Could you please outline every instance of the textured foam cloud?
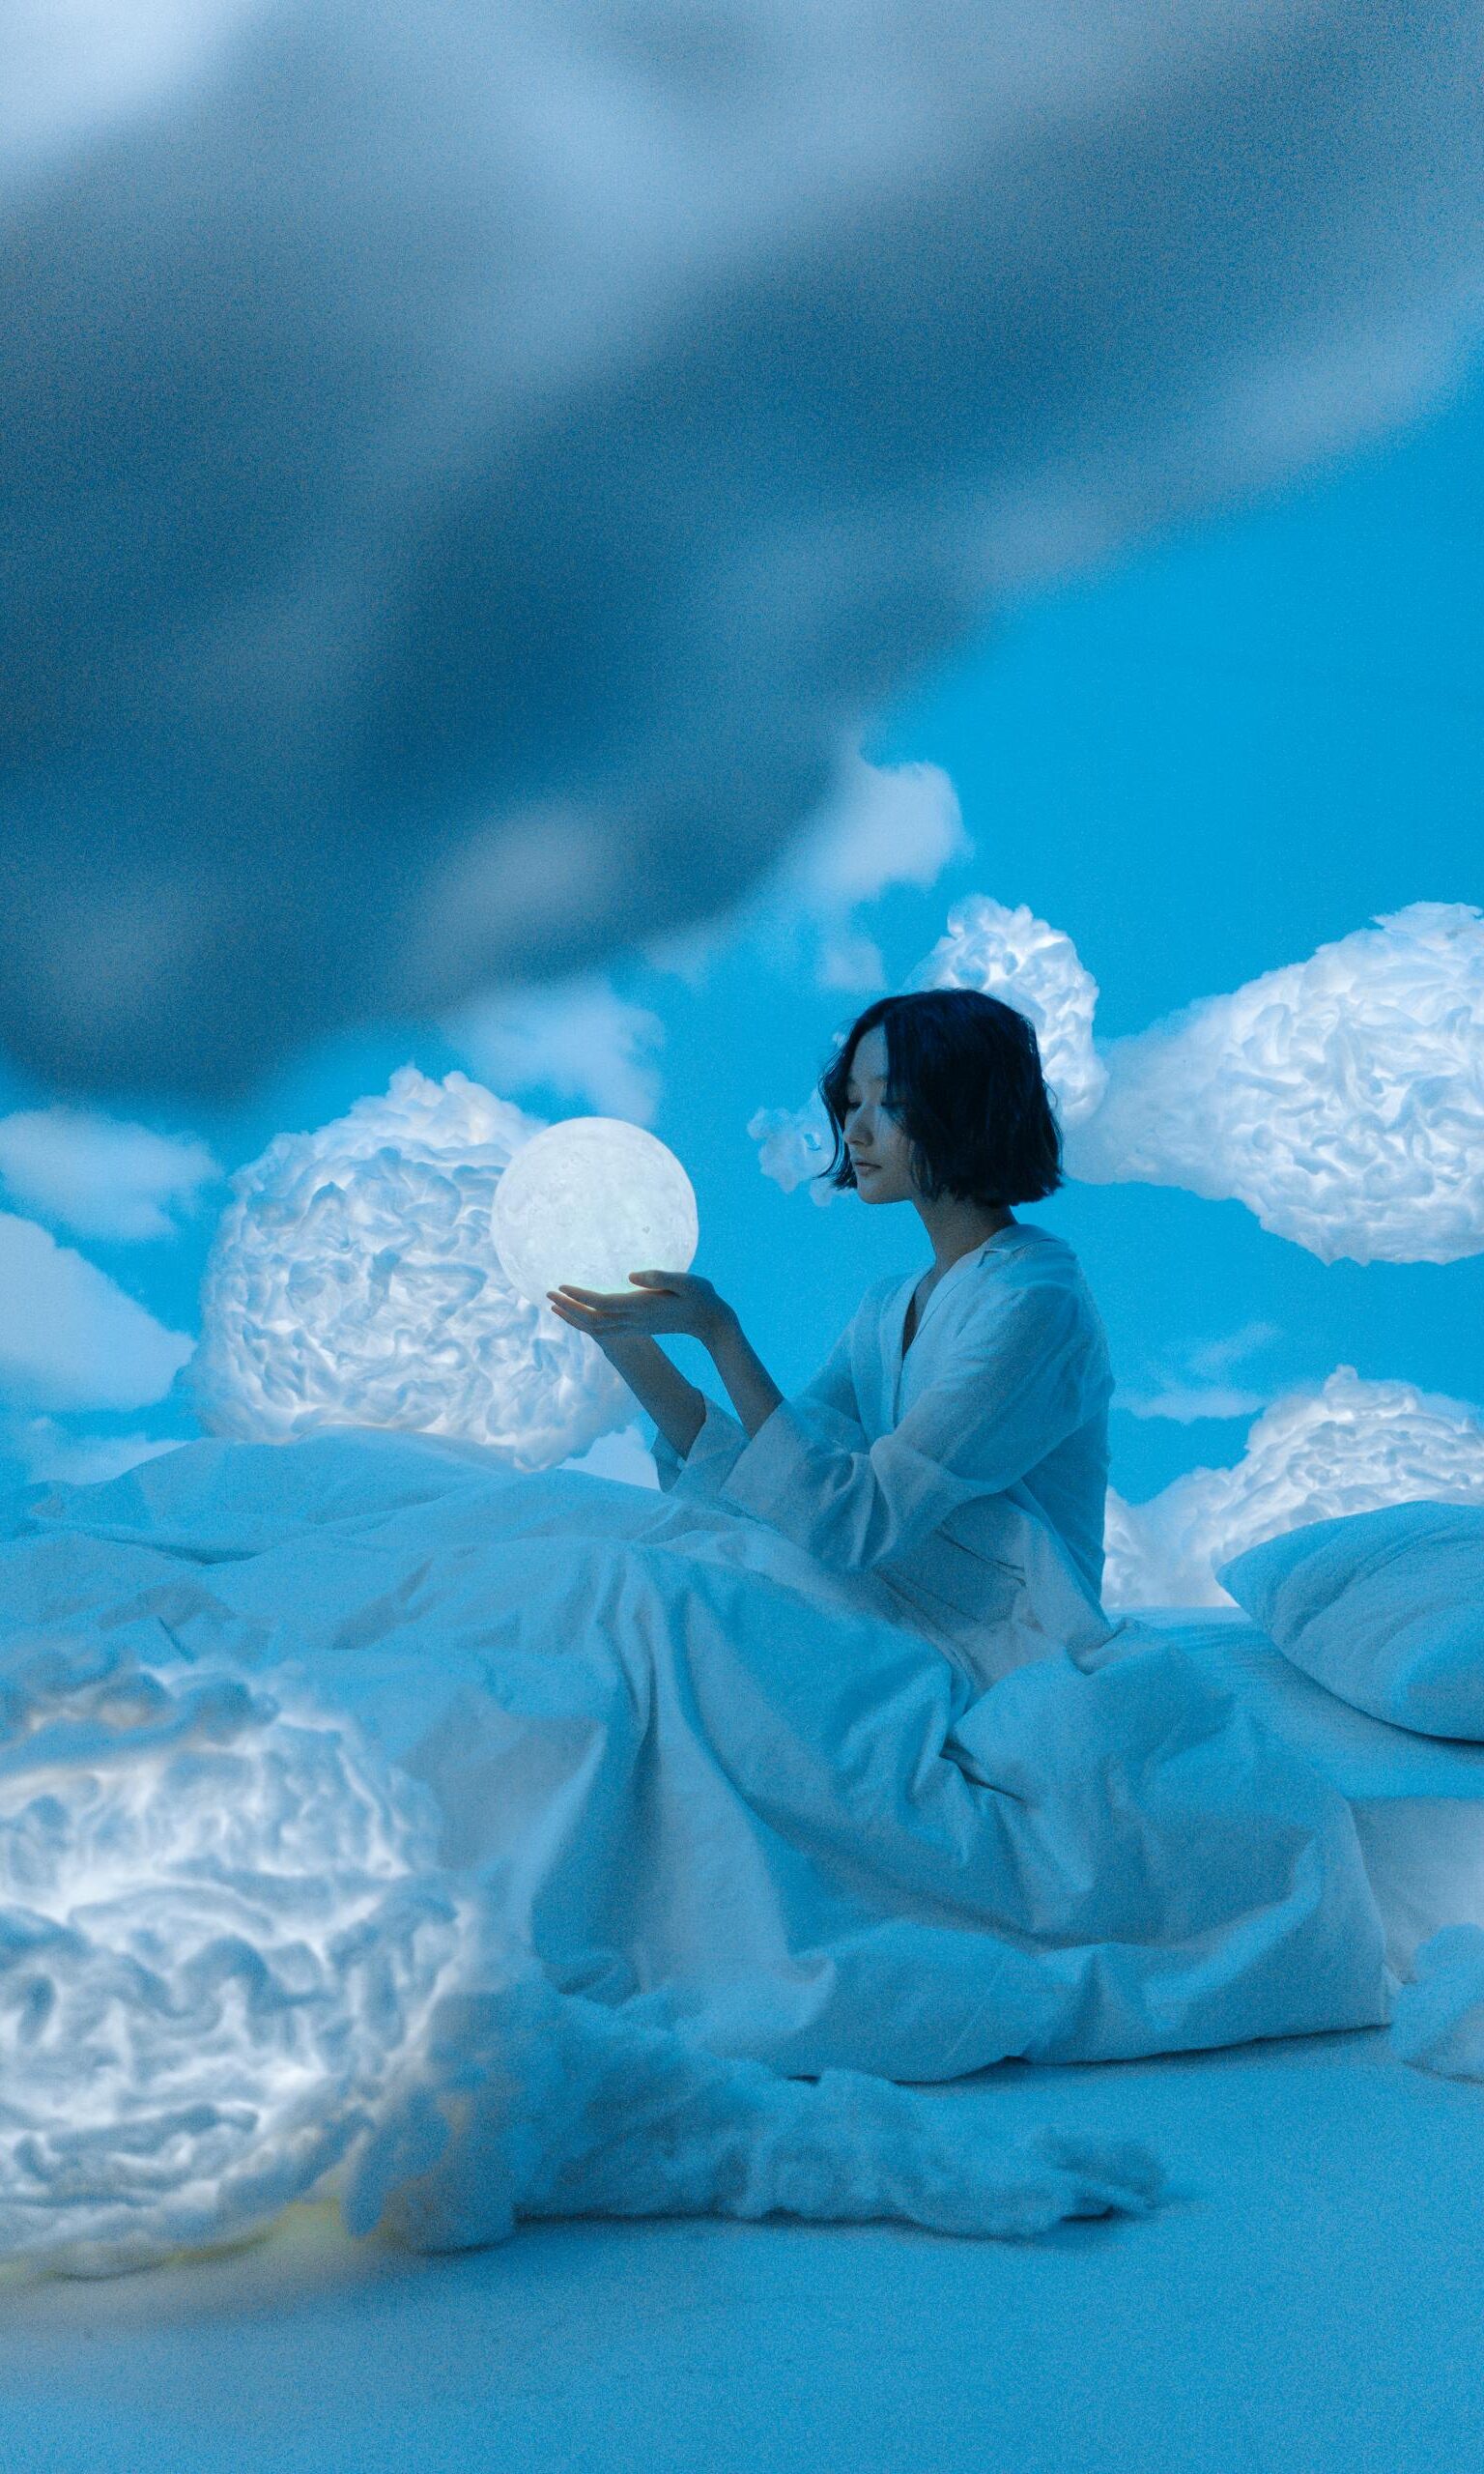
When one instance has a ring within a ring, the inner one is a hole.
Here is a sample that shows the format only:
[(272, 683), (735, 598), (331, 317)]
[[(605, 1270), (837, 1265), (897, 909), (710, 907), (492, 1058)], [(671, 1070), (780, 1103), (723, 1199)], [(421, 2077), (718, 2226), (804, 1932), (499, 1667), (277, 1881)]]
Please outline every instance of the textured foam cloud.
[(1326, 1259), (1448, 1262), (1484, 1250), (1484, 913), (1464, 905), (1417, 903), (1225, 996), (1212, 997), (1103, 1051), (1110, 1079), (1105, 1102), (1068, 1148), (1069, 1166), (1078, 1178), (1175, 1184), (1209, 1197), (1241, 1199), (1266, 1227)]
[(547, 1088), (561, 1097), (588, 1104), (597, 1112), (650, 1126), (658, 1109), (661, 1083), (652, 1056), (664, 1041), (664, 1023), (654, 1013), (621, 998), (604, 977), (588, 974), (552, 987), (480, 998), (448, 1019), (443, 1027), (481, 1079), (506, 1092)]
[(537, 0), (499, 13), (465, 0), (205, 0), (196, 10), (122, 3), (101, 39), (69, 10), (12, 9), (0, 20), (7, 254), (0, 320), (11, 516), (0, 736), (8, 895), (0, 918), (0, 1037), (41, 1072), (84, 1085), (227, 1088), (322, 1026), (369, 1011), (442, 1011), (495, 977), (573, 971), (611, 945), (714, 912), (758, 877), (828, 792), (840, 747), (886, 695), (1001, 598), (1379, 428), (1443, 385), (1477, 325), (1484, 13), (1477, 0), (1066, 0), (1036, 10), (999, 0), (843, 0), (836, 7)]
[(126, 2266), (251, 2229), (314, 2188), (371, 2122), (371, 2106), (420, 2031), (461, 1943), (459, 1912), (433, 1871), (437, 1823), (409, 1781), (391, 1787), (357, 1754), (345, 1722), (293, 1717), (239, 1682), (186, 1671), (173, 1682), (135, 1669), (104, 1643), (10, 1644), (0, 1703), (0, 2254), (88, 2272)]
[(1146, 1504), (1130, 1505), (1109, 1492), (1103, 1597), (1110, 1607), (1230, 1604), (1214, 1576), (1215, 1568), (1258, 1542), (1310, 1523), (1414, 1499), (1484, 1504), (1484, 1427), (1470, 1405), (1398, 1381), (1364, 1381), (1350, 1367), (1340, 1367), (1319, 1387), (1294, 1390), (1275, 1402), (1252, 1427), (1243, 1456), (1234, 1468), (1190, 1470)]
[(203, 1283), (203, 1336), (191, 1377), (202, 1424), (213, 1433), (276, 1441), (340, 1424), (414, 1429), (484, 1442), (517, 1471), (549, 1469), (632, 1418), (633, 1396), (591, 1341), (515, 1294), (501, 1268), (491, 1238), (491, 1207), (502, 1167), (541, 1124), (455, 1072), (439, 1084), (407, 1066), (394, 1075), (386, 1095), (362, 1099), (342, 1118), (309, 1135), (284, 1134), (232, 1180), (235, 1198), (222, 1218)]
[(578, 1997), (560, 1998), (531, 1967), (508, 1966), (488, 1989), (441, 2002), (426, 2056), (393, 2094), (374, 2136), (357, 2155), (343, 2202), (352, 2232), (382, 2227), (420, 2250), (453, 2250), (505, 2239), (519, 2218), (718, 2214), (752, 2219), (778, 2212), (814, 2221), (901, 2220), (952, 2233), (1024, 2238), (1070, 2216), (1146, 2215), (1162, 2198), (1164, 2177), (1156, 2159), (1135, 2142), (1042, 2130), (1008, 2143), (993, 2109), (845, 2070), (825, 2070), (815, 2082), (787, 2079), (757, 2062), (720, 2058), (672, 2031), (647, 2027)]
[(1027, 1016), (1037, 1030), (1043, 1070), (1065, 1128), (1079, 1125), (1099, 1107), (1107, 1077), (1093, 1048), (1092, 1028), (1099, 990), (1069, 937), (1036, 917), (1024, 904), (1012, 911), (985, 895), (973, 895), (956, 905), (948, 914), (947, 933), (903, 982), (904, 990), (963, 987), (998, 996)]
[(180, 1220), (196, 1209), (201, 1190), (222, 1174), (210, 1150), (201, 1142), (159, 1135), (146, 1127), (61, 1107), (14, 1113), (0, 1119), (0, 1180), (21, 1209), (61, 1223), (81, 1236), (115, 1242), (135, 1242), (173, 1237)]
[(167, 1330), (100, 1270), (30, 1221), (0, 1212), (0, 1400), (39, 1409), (134, 1408), (162, 1398), (192, 1353), (191, 1338)]
[[(1098, 1106), (1107, 1078), (1093, 1047), (1092, 1028), (1099, 991), (1069, 937), (1038, 918), (1023, 905), (1012, 910), (984, 895), (972, 895), (950, 909), (946, 934), (902, 983), (903, 991), (936, 988), (974, 988), (1016, 1006), (1036, 1026), (1043, 1069), (1065, 1128), (1082, 1123)], [(816, 1090), (800, 1109), (760, 1108), (749, 1120), (747, 1132), (759, 1144), (759, 1166), (787, 1193), (827, 1166), (833, 1150), (829, 1118)], [(811, 1198), (821, 1205), (834, 1198), (828, 1182), (810, 1185)]]

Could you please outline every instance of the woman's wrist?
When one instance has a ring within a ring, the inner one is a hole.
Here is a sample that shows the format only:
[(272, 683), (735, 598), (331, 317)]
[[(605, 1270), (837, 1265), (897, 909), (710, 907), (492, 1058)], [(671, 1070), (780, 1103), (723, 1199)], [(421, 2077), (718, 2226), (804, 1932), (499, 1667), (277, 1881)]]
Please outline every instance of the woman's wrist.
[(718, 1348), (728, 1345), (740, 1332), (740, 1321), (735, 1309), (724, 1301), (718, 1301), (717, 1307), (704, 1329), (697, 1336), (715, 1360)]
[(784, 1397), (743, 1333), (739, 1318), (729, 1307), (718, 1320), (714, 1338), (706, 1343), (738, 1417), (750, 1438), (755, 1434)]

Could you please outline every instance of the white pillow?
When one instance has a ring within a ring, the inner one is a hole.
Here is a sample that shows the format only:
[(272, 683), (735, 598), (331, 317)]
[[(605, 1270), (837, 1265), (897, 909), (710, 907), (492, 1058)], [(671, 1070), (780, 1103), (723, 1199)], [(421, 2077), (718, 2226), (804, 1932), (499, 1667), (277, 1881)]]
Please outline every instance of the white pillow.
[(1218, 1580), (1292, 1662), (1346, 1703), (1378, 1717), (1425, 1735), (1484, 1741), (1484, 1507), (1414, 1502), (1312, 1524), (1259, 1544), (1219, 1568)]

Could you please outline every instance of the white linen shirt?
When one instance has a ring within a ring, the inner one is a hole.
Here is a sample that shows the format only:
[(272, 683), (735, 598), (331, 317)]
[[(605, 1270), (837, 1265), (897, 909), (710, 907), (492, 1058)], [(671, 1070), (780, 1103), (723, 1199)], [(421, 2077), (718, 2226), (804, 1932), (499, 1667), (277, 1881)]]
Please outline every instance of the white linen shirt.
[(1013, 1223), (955, 1262), (928, 1295), (910, 1349), (901, 1351), (907, 1307), (922, 1275), (888, 1279), (870, 1289), (819, 1372), (801, 1394), (779, 1404), (752, 1439), (735, 1417), (713, 1402), (684, 1462), (658, 1432), (651, 1447), (663, 1488), (764, 1521), (836, 1571), (872, 1573), (888, 1587), (905, 1621), (965, 1653), (980, 1675), (1044, 1654), (1048, 1641), (1102, 1623), (1099, 1599), (1112, 1377), (1103, 1327), (1075, 1257), (1064, 1241), (1035, 1223)]

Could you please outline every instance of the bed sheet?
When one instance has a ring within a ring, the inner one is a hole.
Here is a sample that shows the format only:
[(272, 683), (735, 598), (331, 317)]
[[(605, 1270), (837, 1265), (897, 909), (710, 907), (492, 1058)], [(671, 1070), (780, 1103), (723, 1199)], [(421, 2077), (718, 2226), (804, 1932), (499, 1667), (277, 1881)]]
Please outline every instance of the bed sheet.
[(1132, 1618), (1142, 1626), (1173, 1633), (1212, 1681), (1220, 1683), (1260, 1722), (1316, 1764), (1350, 1802), (1374, 1895), (1385, 1928), (1387, 1963), (1404, 1978), (1411, 1977), (1418, 1945), (1445, 1923), (1484, 1922), (1484, 1747), (1416, 1735), (1353, 1709), (1291, 1664), (1267, 1635), (1239, 1609), (1142, 1609)]

